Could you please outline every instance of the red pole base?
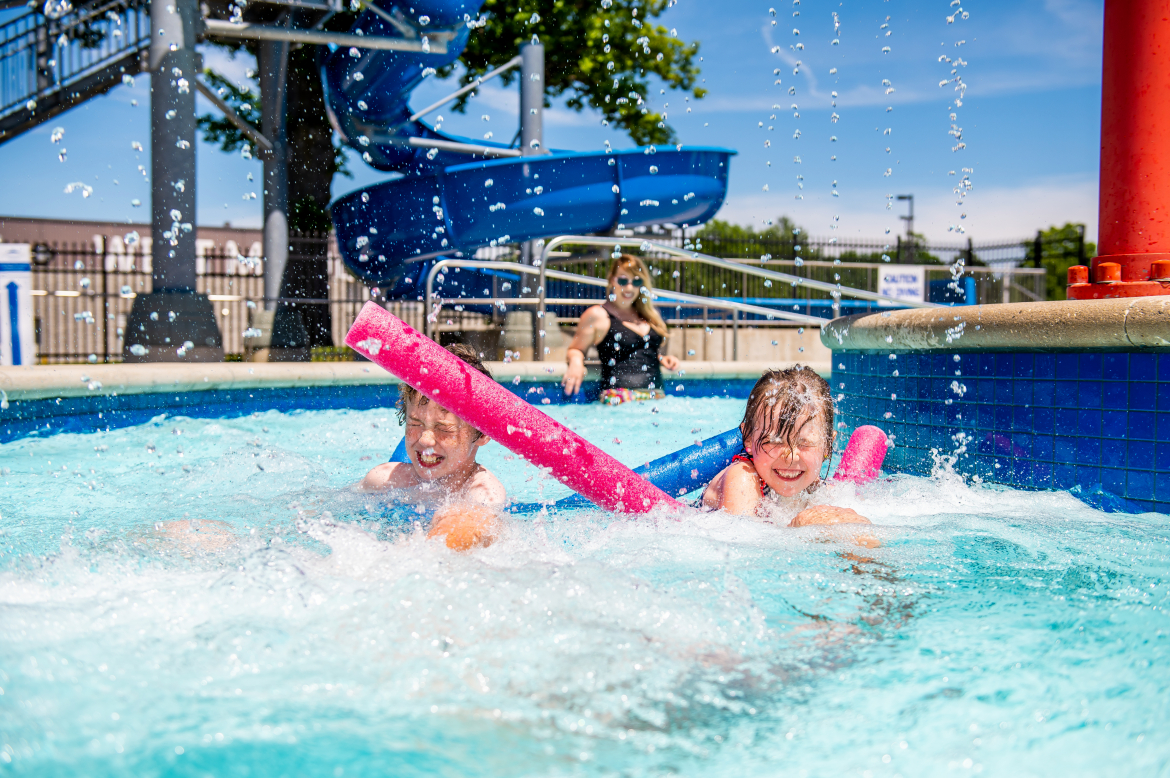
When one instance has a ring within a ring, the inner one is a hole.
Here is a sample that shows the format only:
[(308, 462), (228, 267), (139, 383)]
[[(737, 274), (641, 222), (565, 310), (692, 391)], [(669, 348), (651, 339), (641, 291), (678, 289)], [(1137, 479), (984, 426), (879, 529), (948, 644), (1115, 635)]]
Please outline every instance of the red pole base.
[(1121, 282), (1110, 284), (1075, 284), (1067, 287), (1067, 299), (1084, 300), (1122, 298), (1164, 295), (1170, 295), (1170, 282), (1147, 282)]
[(1170, 294), (1170, 253), (1145, 253), (1140, 254), (1119, 254), (1099, 256), (1092, 260), (1091, 269), (1083, 266), (1073, 266), (1068, 272), (1067, 299), (1103, 299), (1166, 295)]

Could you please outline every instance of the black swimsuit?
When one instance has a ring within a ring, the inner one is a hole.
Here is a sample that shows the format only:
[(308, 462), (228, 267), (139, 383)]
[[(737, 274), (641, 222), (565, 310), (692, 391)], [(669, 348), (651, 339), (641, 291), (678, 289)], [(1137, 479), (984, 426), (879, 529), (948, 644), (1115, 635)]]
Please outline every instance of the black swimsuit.
[(611, 313), (610, 318), (611, 323), (604, 339), (596, 346), (601, 362), (601, 390), (618, 388), (633, 389), (661, 389), (663, 385), (658, 356), (664, 337), (651, 328), (647, 335), (641, 336), (627, 327)]

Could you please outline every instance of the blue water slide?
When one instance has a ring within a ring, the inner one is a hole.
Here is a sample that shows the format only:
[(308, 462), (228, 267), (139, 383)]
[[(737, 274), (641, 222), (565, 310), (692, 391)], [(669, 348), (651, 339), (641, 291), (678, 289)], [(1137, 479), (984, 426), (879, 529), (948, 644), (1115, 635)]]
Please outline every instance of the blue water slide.
[(341, 196), (331, 206), (339, 247), (349, 270), (391, 297), (416, 297), (430, 259), (501, 243), (513, 243), (567, 233), (590, 233), (662, 223), (699, 224), (711, 218), (724, 202), (731, 149), (675, 146), (648, 147), (618, 152), (558, 152), (521, 157), (497, 158), (408, 145), (411, 138), (453, 142), (481, 148), (508, 148), (498, 144), (447, 135), (418, 120), (410, 121), (409, 96), (425, 77), (427, 68), (440, 68), (456, 60), (468, 40), (468, 23), (480, 10), (477, 0), (428, 0), (399, 7), (385, 0), (377, 5), (395, 24), (370, 11), (362, 12), (354, 26), (354, 33), (392, 37), (450, 35), (445, 54), (336, 48), (324, 59), (322, 71), (329, 117), (342, 139), (378, 170), (402, 172), (403, 176)]

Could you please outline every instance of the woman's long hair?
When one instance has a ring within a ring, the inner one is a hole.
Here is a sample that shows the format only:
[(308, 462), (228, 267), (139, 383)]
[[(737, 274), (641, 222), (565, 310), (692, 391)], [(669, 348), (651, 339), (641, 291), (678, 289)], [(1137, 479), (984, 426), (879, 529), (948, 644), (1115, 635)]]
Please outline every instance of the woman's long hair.
[(668, 333), (668, 328), (665, 322), (651, 301), (653, 290), (650, 272), (641, 258), (633, 255), (623, 254), (612, 260), (607, 274), (608, 287), (606, 296), (614, 284), (614, 280), (619, 270), (626, 269), (642, 280), (643, 284), (640, 293), (635, 299), (634, 308), (639, 315), (650, 324), (651, 328), (661, 336), (666, 337)]

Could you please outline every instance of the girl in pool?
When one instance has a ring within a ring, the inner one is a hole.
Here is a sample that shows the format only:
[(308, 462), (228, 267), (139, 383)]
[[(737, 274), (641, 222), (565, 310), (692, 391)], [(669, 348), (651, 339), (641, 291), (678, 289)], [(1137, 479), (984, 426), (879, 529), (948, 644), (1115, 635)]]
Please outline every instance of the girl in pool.
[(822, 484), (821, 469), (831, 455), (834, 438), (834, 413), (829, 384), (808, 367), (797, 366), (784, 370), (770, 370), (761, 377), (750, 394), (740, 427), (745, 450), (707, 486), (702, 498), (704, 507), (725, 510), (730, 513), (770, 519), (774, 514), (796, 514), (787, 525), (796, 527), (817, 524), (866, 524), (871, 523), (851, 509), (819, 504), (816, 493)]
[(567, 351), (568, 366), (562, 383), (565, 395), (573, 395), (578, 391), (585, 376), (584, 356), (591, 346), (596, 346), (601, 362), (601, 402), (613, 405), (632, 400), (658, 399), (664, 397), (660, 366), (672, 371), (680, 364), (676, 357), (658, 354), (668, 333), (667, 326), (651, 301), (650, 273), (641, 259), (630, 255), (622, 255), (612, 260), (608, 273), (608, 302), (588, 308), (582, 315), (575, 335)]

